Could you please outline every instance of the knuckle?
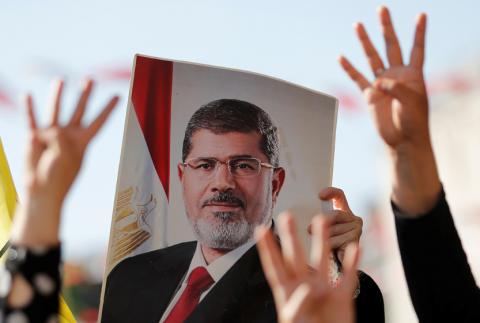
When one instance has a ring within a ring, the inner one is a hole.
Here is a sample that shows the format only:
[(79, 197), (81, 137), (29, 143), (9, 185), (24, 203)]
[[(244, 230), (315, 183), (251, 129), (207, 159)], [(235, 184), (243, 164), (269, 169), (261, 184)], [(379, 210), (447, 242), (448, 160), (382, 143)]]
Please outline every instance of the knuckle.
[(385, 81), (386, 86), (388, 87), (390, 91), (395, 92), (399, 90), (401, 86), (401, 85), (398, 81), (391, 78), (386, 78)]
[(343, 190), (337, 187), (332, 187), (332, 191), (333, 190), (338, 193), (343, 193)]
[(361, 226), (363, 226), (363, 219), (361, 217), (355, 216), (356, 220), (359, 224)]
[(338, 220), (340, 218), (344, 217), (345, 212), (344, 212), (340, 210), (333, 210), (332, 212), (331, 210), (332, 220)]

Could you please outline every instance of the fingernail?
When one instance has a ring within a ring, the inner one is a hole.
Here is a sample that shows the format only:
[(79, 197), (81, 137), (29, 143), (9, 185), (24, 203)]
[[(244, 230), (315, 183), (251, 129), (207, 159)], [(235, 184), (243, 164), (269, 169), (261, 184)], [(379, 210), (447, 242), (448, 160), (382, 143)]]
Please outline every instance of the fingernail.
[(120, 96), (118, 95), (116, 95), (112, 98), (112, 102), (116, 105), (120, 99)]
[(318, 197), (323, 200), (325, 197), (324, 198), (325, 194), (324, 190), (323, 189), (320, 193), (319, 191)]
[(85, 85), (83, 86), (87, 87), (91, 87), (94, 83), (94, 82), (91, 78), (87, 78), (84, 82)]
[(419, 22), (423, 19), (426, 19), (427, 16), (426, 13), (420, 13), (417, 17), (417, 22)]

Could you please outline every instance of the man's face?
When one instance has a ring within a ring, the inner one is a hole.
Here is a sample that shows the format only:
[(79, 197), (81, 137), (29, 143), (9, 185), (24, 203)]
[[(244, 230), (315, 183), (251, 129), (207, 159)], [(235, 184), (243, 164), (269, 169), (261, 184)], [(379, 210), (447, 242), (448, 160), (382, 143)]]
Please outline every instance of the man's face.
[[(246, 177), (237, 177), (231, 174), (225, 164), (219, 164), (217, 169), (209, 178), (203, 178), (190, 167), (178, 164), (179, 177), (183, 188), (183, 196), (187, 215), (200, 242), (208, 247), (218, 249), (234, 249), (251, 239), (256, 226), (262, 224), (268, 224), (271, 219), (273, 207), (284, 180), (284, 170), (280, 168), (275, 170), (262, 166), (258, 175)], [(223, 162), (236, 157), (254, 157), (265, 163), (270, 162), (260, 149), (261, 135), (255, 132), (247, 133), (232, 132), (221, 134), (217, 134), (205, 129), (200, 129), (194, 133), (191, 140), (192, 148), (186, 159), (190, 160), (194, 158), (214, 158)]]

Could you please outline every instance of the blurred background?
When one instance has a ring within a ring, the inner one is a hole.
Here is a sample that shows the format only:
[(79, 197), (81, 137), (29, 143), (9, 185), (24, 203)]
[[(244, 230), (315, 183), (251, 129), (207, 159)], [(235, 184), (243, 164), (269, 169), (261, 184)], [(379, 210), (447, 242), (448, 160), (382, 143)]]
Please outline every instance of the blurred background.
[(21, 202), (23, 193), (22, 181), (23, 153), (26, 136), (26, 120), (21, 97), (27, 90), (33, 93), (39, 118), (46, 120), (52, 79), (63, 76), (67, 82), (64, 103), (63, 118), (69, 116), (85, 76), (93, 77), (98, 83), (86, 119), (93, 118), (110, 95), (119, 94), (123, 97), (119, 108), (90, 148), (81, 175), (65, 204), (62, 231), (65, 265), (65, 297), (80, 322), (92, 322), (96, 320), (113, 204), (132, 60), (135, 53), (246, 70), (266, 74), (334, 95), (340, 100), (333, 184), (345, 191), (351, 207), (364, 221), (362, 269), (372, 275), (383, 291), (388, 322), (416, 322), (403, 277), (389, 202), (388, 166), (381, 143), (377, 137), (361, 94), (339, 67), (336, 56), (343, 53), (370, 77), (368, 66), (352, 28), (353, 22), (362, 21), (382, 54), (384, 45), (375, 9), (382, 4), (389, 6), (406, 59), (411, 46), (416, 15), (423, 11), (429, 15), (425, 72), (431, 97), (432, 131), (441, 174), (460, 234), (477, 278), (480, 274), (480, 192), (477, 187), (480, 178), (480, 46), (479, 1), (334, 1), (219, 1), (208, 0), (198, 1), (91, 1), (26, 0), (0, 3), (0, 133)]

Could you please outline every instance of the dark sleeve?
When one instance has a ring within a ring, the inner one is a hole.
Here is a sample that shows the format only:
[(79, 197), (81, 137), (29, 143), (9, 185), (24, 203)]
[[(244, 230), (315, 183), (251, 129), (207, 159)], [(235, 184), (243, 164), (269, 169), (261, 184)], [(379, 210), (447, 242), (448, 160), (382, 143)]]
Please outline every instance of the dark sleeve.
[(356, 323), (385, 323), (384, 303), (382, 294), (378, 286), (372, 278), (360, 270), (358, 275), (359, 281), (359, 293), (355, 300)]
[(409, 218), (403, 215), (397, 206), (392, 203), (392, 207), (395, 215), (395, 221), (400, 252), (412, 302), (420, 322), (480, 322), (480, 291), (477, 287), (457, 232), (443, 190), (437, 203), (431, 211), (419, 217)]
[[(49, 322), (58, 321), (60, 284), (60, 246), (46, 249), (36, 248), (27, 249), (22, 247), (12, 246), (9, 250), (6, 256), (5, 270), (1, 274), (1, 294), (0, 302), (1, 306), (0, 321), (25, 322)], [(17, 277), (24, 279), (27, 284), (22, 294), (26, 297), (22, 303), (14, 307), (7, 304), (6, 300), (11, 291), (12, 281)]]

